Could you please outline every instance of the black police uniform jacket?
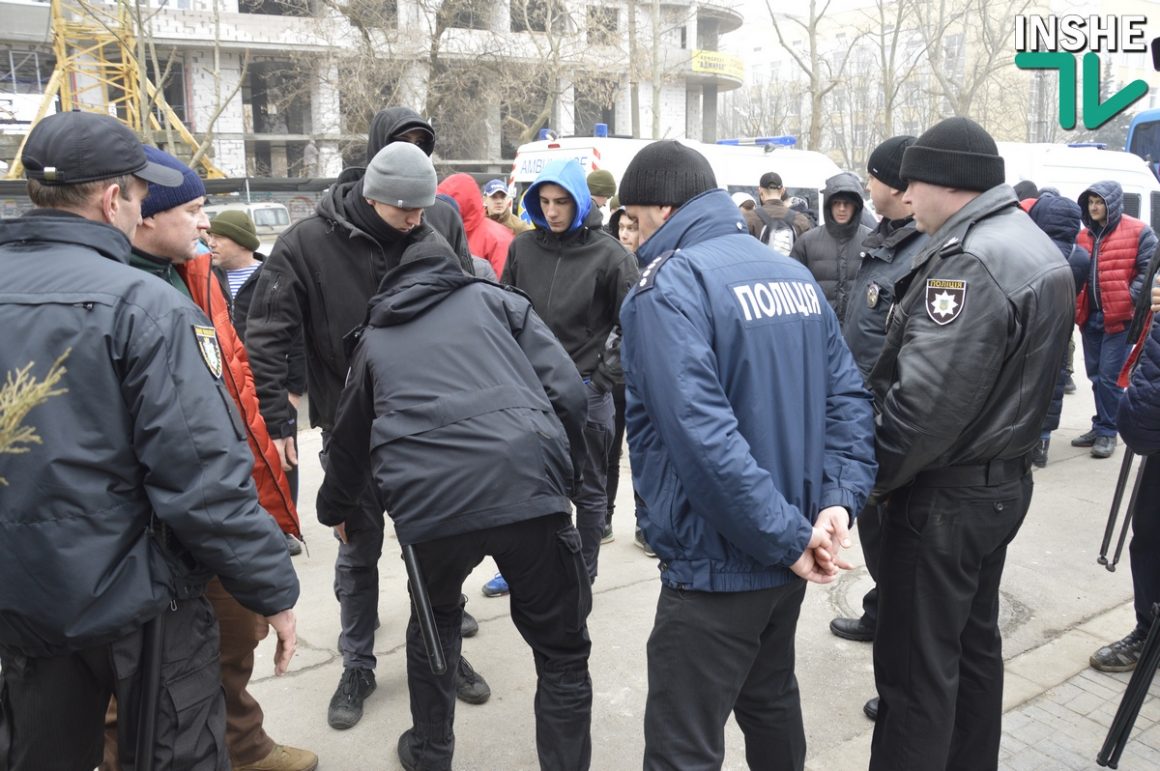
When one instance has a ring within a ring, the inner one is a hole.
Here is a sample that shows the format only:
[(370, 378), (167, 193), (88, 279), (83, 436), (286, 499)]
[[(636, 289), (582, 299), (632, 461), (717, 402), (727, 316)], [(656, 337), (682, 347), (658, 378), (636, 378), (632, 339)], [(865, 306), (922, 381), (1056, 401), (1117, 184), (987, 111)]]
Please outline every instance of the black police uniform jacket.
[(295, 410), (288, 404), (286, 387), (289, 361), (298, 333), (303, 336), (306, 358), (306, 383), (311, 424), (329, 431), (349, 365), (342, 338), (364, 322), (368, 302), (389, 270), (398, 264), (404, 250), (415, 242), (443, 238), (425, 223), (404, 234), (399, 231), (394, 239), (386, 242), (356, 225), (348, 208), (347, 194), (361, 191), (361, 180), (335, 185), (318, 205), (316, 214), (298, 222), (279, 236), (260, 273), (246, 321), (245, 343), (261, 405), (261, 411), (272, 437), (286, 437), (294, 433)]
[(1037, 442), (1074, 319), (1074, 284), (1070, 269), (1051, 240), (1018, 208), (1013, 189), (1001, 184), (981, 194), (949, 218), (915, 257), (913, 271), (896, 284), (897, 301), (890, 312), (885, 346), (869, 377), (877, 413), (876, 445), (879, 468), (874, 495), (881, 496), (909, 483), (920, 471), (1022, 458)]
[(463, 274), (449, 253), (412, 256), (410, 249), (402, 264), (386, 277), (383, 291), (373, 299), (367, 327), (360, 332), (328, 447), (327, 474), (317, 497), (318, 517), (323, 524), (334, 525), (356, 515), (362, 484), (372, 472), (380, 503), (394, 521), (400, 543), (416, 543), (569, 511), (569, 497), (585, 450), (583, 428), (587, 415), (587, 390), (570, 358), (521, 292)]
[[(6, 336), (0, 351), (0, 371), (11, 372), (32, 364), (31, 375), (42, 378), (55, 358), (67, 353), (61, 392), (30, 412), (25, 421), (41, 438), (22, 454), (0, 455), (0, 544), (0, 648), (33, 657), (60, 655), (111, 642), (135, 630), (175, 598), (196, 596), (214, 573), (241, 604), (266, 616), (294, 606), (300, 588), (275, 520), (260, 509), (251, 474), (254, 461), (220, 375), (222, 363), (212, 325), (188, 299), (160, 280), (128, 266), (130, 243), (118, 229), (63, 213), (40, 211), (0, 223), (0, 325)], [(165, 526), (171, 551), (163, 555), (151, 533), (151, 521)]]
[(926, 236), (918, 232), (912, 217), (899, 221), (882, 220), (877, 229), (869, 234), (862, 243), (862, 261), (852, 288), (842, 328), (843, 335), (863, 376), (868, 376), (879, 356), (885, 339), (887, 315), (895, 300), (894, 283), (911, 272), (911, 260), (926, 242)]

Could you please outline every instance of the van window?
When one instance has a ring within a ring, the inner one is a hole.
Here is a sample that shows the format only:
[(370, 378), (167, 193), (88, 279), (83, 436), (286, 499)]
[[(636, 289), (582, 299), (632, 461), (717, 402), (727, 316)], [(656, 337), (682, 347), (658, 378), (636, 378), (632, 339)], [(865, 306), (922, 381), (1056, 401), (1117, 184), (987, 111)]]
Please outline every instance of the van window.
[(1123, 209), (1124, 213), (1130, 216), (1138, 218), (1140, 213), (1141, 200), (1139, 193), (1129, 193), (1125, 192), (1123, 195)]
[(256, 226), (270, 226), (272, 227), (289, 225), (289, 218), (287, 210), (280, 208), (263, 208), (261, 209), (255, 209), (252, 213), (254, 222)]
[(1160, 192), (1153, 191), (1150, 195), (1150, 211), (1151, 221), (1150, 225), (1155, 232), (1160, 233)]

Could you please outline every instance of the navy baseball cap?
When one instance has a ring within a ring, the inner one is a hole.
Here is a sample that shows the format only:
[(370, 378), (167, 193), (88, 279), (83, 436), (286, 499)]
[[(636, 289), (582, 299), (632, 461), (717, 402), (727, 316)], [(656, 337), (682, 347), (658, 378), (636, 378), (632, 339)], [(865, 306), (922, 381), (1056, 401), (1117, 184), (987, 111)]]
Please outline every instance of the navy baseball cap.
[(508, 195), (508, 189), (506, 183), (500, 179), (491, 179), (483, 186), (483, 196), (490, 197), (497, 193), (502, 192), (505, 196)]
[(148, 161), (142, 143), (131, 129), (113, 117), (103, 114), (72, 111), (49, 115), (36, 124), (28, 136), (21, 158), (26, 177), (47, 185), (72, 185), (130, 175), (163, 187), (177, 187), (183, 183), (182, 172)]

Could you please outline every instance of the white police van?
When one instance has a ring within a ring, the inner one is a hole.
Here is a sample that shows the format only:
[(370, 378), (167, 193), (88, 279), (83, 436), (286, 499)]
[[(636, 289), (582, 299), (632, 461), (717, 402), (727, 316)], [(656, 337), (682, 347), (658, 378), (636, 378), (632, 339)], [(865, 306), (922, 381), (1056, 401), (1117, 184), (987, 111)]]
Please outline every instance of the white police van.
[(1060, 194), (1073, 200), (1094, 183), (1103, 180), (1115, 180), (1124, 190), (1124, 213), (1142, 220), (1160, 233), (1160, 183), (1143, 159), (1131, 153), (1106, 149), (1095, 145), (1069, 145), (1063, 144), (998, 142), (999, 153), (1004, 157), (1007, 182), (1012, 185), (1025, 180), (1033, 181), (1039, 189), (1049, 187), (1057, 189)]

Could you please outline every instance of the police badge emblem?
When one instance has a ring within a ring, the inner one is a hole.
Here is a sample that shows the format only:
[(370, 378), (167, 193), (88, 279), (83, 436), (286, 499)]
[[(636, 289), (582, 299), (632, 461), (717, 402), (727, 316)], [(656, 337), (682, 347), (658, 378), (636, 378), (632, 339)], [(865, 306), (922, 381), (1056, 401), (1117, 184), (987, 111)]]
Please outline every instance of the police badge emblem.
[(881, 288), (876, 282), (871, 282), (867, 288), (867, 295), (866, 299), (868, 308), (873, 309), (877, 307), (880, 298)]
[(936, 324), (947, 325), (959, 317), (964, 309), (967, 286), (966, 281), (949, 279), (928, 279), (926, 285), (926, 307), (928, 315)]
[(199, 350), (208, 369), (215, 378), (222, 378), (223, 358), (214, 327), (194, 324), (193, 329)]

